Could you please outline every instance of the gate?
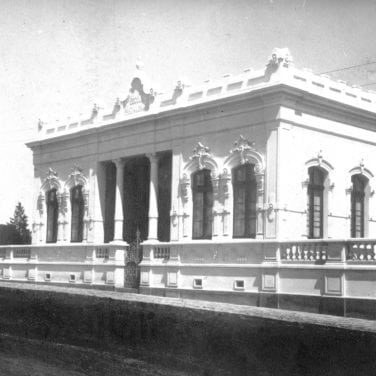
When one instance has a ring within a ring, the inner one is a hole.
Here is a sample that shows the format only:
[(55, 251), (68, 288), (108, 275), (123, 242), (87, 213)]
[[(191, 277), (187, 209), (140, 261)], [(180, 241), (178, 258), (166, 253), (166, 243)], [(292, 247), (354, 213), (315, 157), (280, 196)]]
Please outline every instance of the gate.
[(136, 239), (130, 243), (126, 254), (125, 265), (125, 279), (124, 283), (125, 287), (130, 288), (135, 288), (139, 286), (140, 274), (140, 270), (138, 265), (142, 259), (142, 248), (140, 236), (140, 232), (137, 228)]

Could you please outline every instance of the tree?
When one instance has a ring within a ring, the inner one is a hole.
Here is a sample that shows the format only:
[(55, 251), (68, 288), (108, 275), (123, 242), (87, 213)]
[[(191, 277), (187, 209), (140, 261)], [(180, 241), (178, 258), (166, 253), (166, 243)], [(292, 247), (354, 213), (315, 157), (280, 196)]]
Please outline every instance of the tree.
[(14, 232), (11, 240), (12, 244), (31, 244), (31, 234), (28, 228), (28, 218), (25, 213), (25, 211), (21, 203), (19, 201), (14, 212), (14, 217), (10, 218), (10, 222), (6, 225), (14, 228)]

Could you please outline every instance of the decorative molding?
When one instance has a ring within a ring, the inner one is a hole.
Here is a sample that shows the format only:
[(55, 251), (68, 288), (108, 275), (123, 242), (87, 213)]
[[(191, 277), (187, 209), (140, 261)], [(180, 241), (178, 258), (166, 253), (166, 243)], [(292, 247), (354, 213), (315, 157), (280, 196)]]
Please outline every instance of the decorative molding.
[(317, 166), (322, 168), (329, 173), (330, 172), (334, 170), (333, 166), (326, 160), (323, 157), (323, 153), (320, 149), (316, 156), (307, 161), (305, 164), (308, 168), (311, 167)]
[(302, 182), (302, 187), (303, 189), (308, 187), (309, 183), (309, 179), (307, 178), (303, 181)]
[(255, 175), (264, 174), (265, 168), (265, 163), (264, 158), (261, 153), (258, 152), (255, 147), (255, 142), (251, 142), (246, 139), (243, 135), (240, 135), (239, 139), (233, 143), (233, 147), (230, 151), (230, 156), (227, 158), (226, 163), (231, 168), (232, 168), (240, 164), (251, 163), (255, 165)]
[(154, 101), (156, 93), (153, 89), (146, 86), (146, 78), (144, 72), (144, 65), (140, 60), (136, 64), (136, 71), (133, 78), (131, 82), (131, 86), (127, 98), (122, 102), (124, 109), (125, 113), (134, 113), (149, 110), (150, 106)]
[(74, 187), (80, 184), (83, 188), (83, 195), (87, 189), (87, 178), (83, 175), (82, 170), (78, 165), (74, 165), (74, 167), (72, 168), (67, 180), (65, 184), (65, 188), (69, 190)]
[(278, 210), (278, 209), (274, 207), (274, 204), (270, 202), (271, 203), (266, 204), (266, 212), (267, 218), (269, 222), (273, 222), (275, 218), (275, 211)]
[(243, 135), (240, 135), (240, 136), (239, 140), (235, 141), (233, 149), (230, 152), (231, 154), (238, 153), (240, 158), (240, 163), (243, 164), (247, 162), (248, 161), (247, 156), (248, 152), (251, 151), (255, 151), (255, 142), (251, 142), (245, 139)]
[(367, 168), (365, 166), (364, 161), (365, 160), (361, 159), (358, 166), (357, 166), (353, 168), (349, 171), (350, 175), (358, 175), (356, 174), (362, 175), (368, 179), (369, 180), (371, 180), (374, 176), (372, 172)]
[(205, 166), (205, 161), (207, 158), (211, 158), (210, 150), (209, 147), (204, 146), (201, 142), (198, 142), (197, 146), (193, 149), (193, 153), (191, 157), (190, 158), (191, 161), (195, 160), (198, 165), (198, 167), (201, 171)]
[(38, 132), (41, 132), (43, 129), (45, 125), (45, 123), (40, 119), (38, 119)]
[(197, 170), (201, 170), (205, 168), (211, 170), (212, 179), (217, 176), (218, 167), (216, 162), (213, 158), (211, 153), (209, 147), (205, 146), (200, 142), (198, 142), (196, 147), (193, 150), (193, 152), (189, 159), (189, 161), (185, 167), (185, 171), (186, 171), (190, 174)]
[(182, 179), (181, 177), (179, 185), (180, 187), (180, 194), (183, 201), (186, 202), (188, 201), (189, 190), (190, 180), (186, 174), (183, 174)]
[(44, 192), (41, 191), (39, 194), (37, 201), (37, 208), (42, 218), (43, 212), (44, 214), (45, 200), (45, 196)]
[(277, 68), (282, 65), (284, 67), (288, 67), (293, 64), (293, 59), (290, 52), (288, 48), (284, 47), (286, 48), (274, 48), (272, 52), (271, 56), (267, 65), (267, 67), (272, 68)]
[(262, 174), (256, 174), (256, 179), (257, 189), (258, 195), (263, 195), (264, 191), (264, 175)]
[(222, 174), (220, 174), (220, 180), (222, 187), (222, 191), (224, 195), (225, 199), (229, 197), (229, 186), (231, 179), (231, 175), (225, 167)]
[(57, 176), (57, 172), (50, 167), (46, 175), (46, 177), (43, 183), (42, 182), (41, 191), (43, 191), (45, 193), (52, 189), (57, 189), (55, 190), (59, 191), (61, 187), (61, 185)]

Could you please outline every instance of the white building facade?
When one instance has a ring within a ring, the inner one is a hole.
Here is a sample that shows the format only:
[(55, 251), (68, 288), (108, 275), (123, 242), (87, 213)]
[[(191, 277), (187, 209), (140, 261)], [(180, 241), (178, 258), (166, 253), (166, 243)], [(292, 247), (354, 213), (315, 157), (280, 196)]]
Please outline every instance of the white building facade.
[(275, 49), (264, 71), (247, 70), (239, 76), (229, 76), (192, 88), (179, 81), (171, 95), (158, 95), (148, 81), (141, 64), (137, 65), (128, 95), (124, 101), (117, 100), (109, 113), (95, 105), (90, 118), (52, 128), (40, 121), (38, 138), (27, 144), (33, 150), (35, 178), (34, 183), (33, 244), (29, 247), (3, 247), (2, 278), (8, 279), (96, 286), (137, 287), (141, 293), (225, 301), (247, 304), (345, 314), (356, 308), (360, 298), (367, 313), (376, 300), (376, 233), (376, 199), (374, 195), (374, 174), (376, 170), (376, 95), (294, 67), (288, 49)]

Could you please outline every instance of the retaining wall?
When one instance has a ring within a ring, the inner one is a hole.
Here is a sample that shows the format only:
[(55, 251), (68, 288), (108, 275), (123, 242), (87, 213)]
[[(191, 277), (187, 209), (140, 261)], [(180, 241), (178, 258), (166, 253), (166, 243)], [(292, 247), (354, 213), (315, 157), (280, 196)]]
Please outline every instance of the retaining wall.
[[(83, 290), (49, 286), (27, 286), (3, 282), (0, 286), (0, 330), (2, 335), (7, 334), (17, 337), (36, 340), (42, 343), (61, 343), (120, 356), (138, 358), (179, 372), (183, 375), (324, 375), (371, 375), (376, 366), (374, 354), (376, 347), (376, 327), (373, 321), (326, 316), (210, 302), (189, 301), (104, 291)], [(103, 359), (101, 365), (102, 374), (106, 375), (106, 365)], [(93, 362), (82, 367), (93, 367)]]

